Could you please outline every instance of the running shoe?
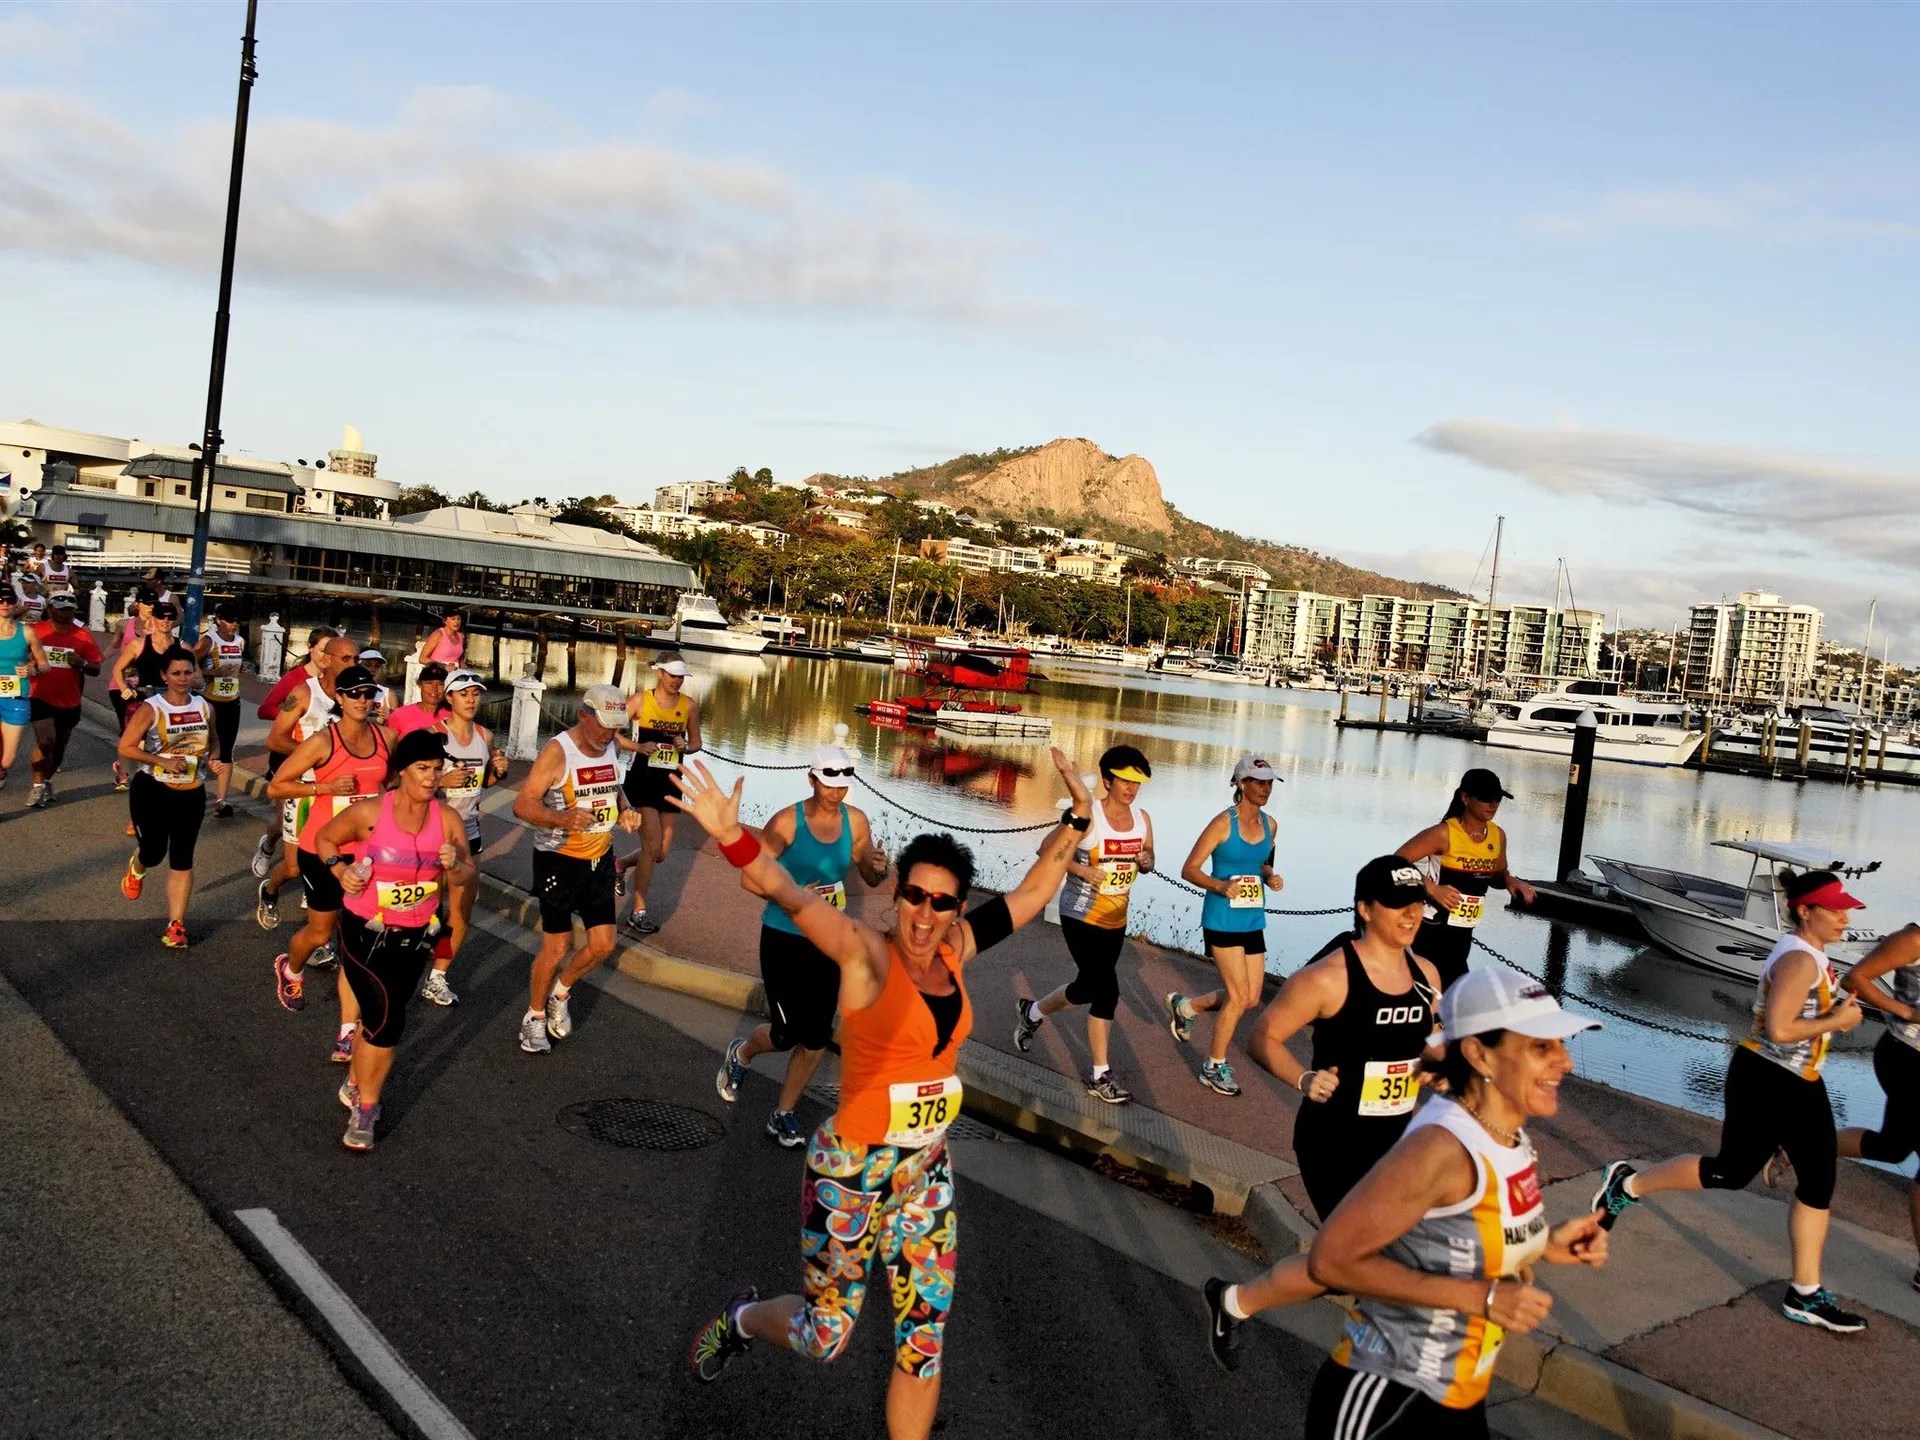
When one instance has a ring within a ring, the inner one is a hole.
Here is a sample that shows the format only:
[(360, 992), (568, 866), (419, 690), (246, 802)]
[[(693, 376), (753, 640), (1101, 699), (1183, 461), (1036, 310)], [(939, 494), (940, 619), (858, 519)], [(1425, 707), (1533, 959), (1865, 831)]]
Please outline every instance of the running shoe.
[(355, 1041), (355, 1028), (349, 1028), (338, 1033), (329, 1056), (330, 1062), (342, 1064), (351, 1064)]
[(363, 1152), (370, 1151), (374, 1145), (374, 1133), (380, 1110), (378, 1103), (363, 1106), (356, 1103), (350, 1113), (349, 1124), (342, 1138), (343, 1145), (352, 1150)]
[(616, 900), (625, 899), (627, 887), (626, 871), (616, 864), (615, 870), (614, 891)]
[(43, 796), (39, 803), (39, 808), (46, 808), (55, 798), (55, 787), (52, 777), (42, 783), (43, 789)]
[(114, 787), (117, 792), (126, 792), (129, 784), (127, 775), (123, 766), (119, 761), (115, 761), (112, 766), (115, 783)]
[(1776, 1148), (1764, 1166), (1763, 1175), (1765, 1183), (1769, 1189), (1778, 1189), (1792, 1176), (1792, 1167), (1790, 1159), (1782, 1149)]
[(1086, 1090), (1088, 1094), (1108, 1104), (1117, 1105), (1128, 1103), (1132, 1098), (1132, 1094), (1119, 1084), (1113, 1071), (1109, 1069), (1106, 1074), (1096, 1078), (1090, 1074), (1085, 1081)]
[(133, 838), (137, 837), (137, 827), (130, 819), (125, 828), (126, 837)]
[(28, 808), (45, 809), (51, 798), (51, 786), (45, 782), (35, 782), (32, 787), (28, 804)]
[(431, 970), (421, 992), (423, 997), (432, 1003), (444, 1007), (450, 1007), (458, 1002), (458, 996), (451, 988), (443, 971)]
[(277, 905), (277, 895), (269, 890), (269, 880), (261, 879), (256, 890), (256, 907), (255, 916), (257, 924), (264, 930), (270, 931), (277, 928), (280, 922)]
[(184, 950), (189, 948), (190, 942), (184, 922), (170, 921), (160, 938), (163, 946), (171, 949)]
[(1192, 1024), (1195, 1014), (1188, 998), (1177, 992), (1169, 992), (1164, 999), (1170, 1033), (1179, 1042), (1184, 1044), (1190, 1041)]
[(273, 961), (276, 978), (277, 999), (282, 1008), (296, 1012), (304, 1009), (304, 974), (294, 974), (288, 968), (288, 954), (283, 952)]
[(130, 858), (127, 870), (121, 882), (121, 890), (124, 897), (130, 901), (138, 900), (142, 893), (144, 874), (135, 870), (135, 861)]
[(1798, 1323), (1827, 1329), (1839, 1333), (1856, 1333), (1866, 1329), (1868, 1322), (1864, 1317), (1842, 1310), (1833, 1294), (1823, 1287), (1808, 1295), (1802, 1295), (1790, 1285), (1781, 1304), (1781, 1312), (1787, 1318)]
[(1197, 1077), (1201, 1084), (1224, 1096), (1238, 1096), (1241, 1092), (1241, 1088), (1235, 1079), (1230, 1064), (1224, 1060), (1218, 1061), (1208, 1060), (1201, 1068)]
[(657, 933), (661, 926), (652, 919), (646, 910), (642, 909), (634, 912), (626, 922), (626, 928), (634, 934), (645, 936)]
[(1209, 1315), (1208, 1343), (1213, 1360), (1222, 1370), (1233, 1371), (1239, 1368), (1238, 1327), (1242, 1323), (1227, 1312), (1224, 1305), (1224, 1295), (1229, 1286), (1228, 1282), (1218, 1278), (1211, 1278), (1205, 1282), (1204, 1293)]
[(556, 988), (547, 997), (545, 1023), (548, 1034), (555, 1039), (567, 1039), (572, 1030), (569, 1006), (569, 995), (561, 992)]
[(334, 942), (330, 940), (311, 951), (307, 964), (324, 968), (332, 966), (336, 963), (336, 951)]
[(234, 807), (230, 802), (222, 801), (215, 806), (213, 812), (216, 818), (231, 818), (234, 813)]
[(739, 1331), (738, 1313), (759, 1298), (753, 1286), (742, 1286), (730, 1295), (719, 1314), (697, 1332), (690, 1351), (689, 1362), (694, 1377), (701, 1382), (713, 1382), (730, 1361), (748, 1351), (752, 1343)]
[(722, 1100), (730, 1104), (736, 1101), (739, 1088), (744, 1082), (748, 1067), (739, 1057), (745, 1043), (745, 1039), (737, 1038), (729, 1042), (724, 1055), (723, 1062), (716, 1074), (715, 1082), (717, 1091)]
[(519, 1037), (520, 1048), (525, 1052), (531, 1054), (549, 1053), (552, 1047), (547, 1032), (544, 1015), (531, 1011), (524, 1015), (520, 1026)]
[(342, 1105), (350, 1110), (357, 1108), (358, 1102), (358, 1092), (357, 1087), (349, 1077), (343, 1080), (337, 1092), (337, 1097)]
[(1604, 1172), (1602, 1185), (1593, 1197), (1590, 1206), (1591, 1210), (1599, 1216), (1602, 1228), (1610, 1230), (1619, 1217), (1629, 1206), (1639, 1203), (1639, 1197), (1626, 1190), (1627, 1179), (1636, 1173), (1635, 1168), (1624, 1160), (1610, 1163)]
[(1916, 1291), (1920, 1291), (1920, 1268), (1917, 1268), (1911, 1280), (1912, 1288)]
[(1016, 997), (1017, 1017), (1013, 1038), (1016, 1049), (1023, 1053), (1029, 1052), (1034, 1037), (1040, 1027), (1044, 1022), (1044, 1016), (1038, 1019), (1031, 1017), (1029, 1008), (1032, 1002), (1027, 997)]
[(266, 880), (271, 874), (273, 842), (272, 837), (263, 836), (256, 844), (249, 863), (249, 870), (257, 880)]
[(784, 1148), (797, 1148), (805, 1144), (806, 1138), (794, 1111), (775, 1111), (770, 1115), (765, 1127), (766, 1133)]

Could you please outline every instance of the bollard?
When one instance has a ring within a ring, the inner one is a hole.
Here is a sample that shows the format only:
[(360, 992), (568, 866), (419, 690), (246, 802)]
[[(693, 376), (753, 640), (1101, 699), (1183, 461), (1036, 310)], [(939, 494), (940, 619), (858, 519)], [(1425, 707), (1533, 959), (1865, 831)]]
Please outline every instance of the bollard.
[(1379, 714), (1379, 723), (1383, 730), (1388, 721), (1389, 687), (1387, 679), (1383, 674), (1381, 686)]
[(122, 618), (130, 618), (134, 615), (138, 594), (138, 587), (130, 587), (124, 596)]
[(507, 752), (510, 759), (531, 761), (537, 758), (540, 746), (541, 701), (546, 685), (529, 668), (528, 676), (514, 682)]
[(413, 705), (419, 703), (420, 699), (419, 677), (422, 665), (416, 653), (408, 656), (406, 660), (403, 705)]
[(1876, 767), (1877, 772), (1884, 775), (1886, 768), (1886, 756), (1888, 728), (1884, 723), (1879, 733), (1879, 741), (1877, 750)]
[(103, 583), (97, 580), (89, 597), (89, 616), (88, 625), (91, 630), (104, 633), (107, 627), (106, 614), (107, 593)]
[(280, 625), (278, 613), (271, 613), (259, 631), (259, 645), (257, 674), (262, 681), (277, 682), (281, 676), (284, 657), (285, 628)]
[(1583, 711), (1576, 723), (1564, 810), (1557, 877), (1562, 883), (1580, 868), (1589, 795), (1598, 730), (1597, 717), (1592, 710)]
[(1809, 762), (1811, 735), (1811, 721), (1803, 719), (1800, 725), (1796, 753), (1797, 764), (1804, 774)]
[(1710, 763), (1711, 751), (1714, 735), (1713, 717), (1709, 714), (1703, 721), (1703, 738), (1696, 757), (1699, 765), (1704, 768)]
[(1340, 691), (1339, 723), (1345, 723), (1348, 717), (1348, 692), (1343, 685)]

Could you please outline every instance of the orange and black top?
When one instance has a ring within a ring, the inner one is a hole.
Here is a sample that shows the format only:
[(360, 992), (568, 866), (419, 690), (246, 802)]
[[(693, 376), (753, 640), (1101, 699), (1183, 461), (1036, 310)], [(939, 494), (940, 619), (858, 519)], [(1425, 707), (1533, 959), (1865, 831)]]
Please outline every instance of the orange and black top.
[(955, 1073), (958, 1050), (972, 1030), (973, 1012), (961, 976), (961, 963), (952, 943), (942, 944), (937, 957), (953, 977), (955, 989), (949, 996), (926, 995), (912, 982), (893, 936), (888, 936), (888, 974), (878, 999), (864, 1009), (842, 1012), (840, 1039), (842, 1054), (841, 1101), (831, 1126), (843, 1139), (860, 1145), (917, 1148), (939, 1141), (960, 1111), (961, 1087)]

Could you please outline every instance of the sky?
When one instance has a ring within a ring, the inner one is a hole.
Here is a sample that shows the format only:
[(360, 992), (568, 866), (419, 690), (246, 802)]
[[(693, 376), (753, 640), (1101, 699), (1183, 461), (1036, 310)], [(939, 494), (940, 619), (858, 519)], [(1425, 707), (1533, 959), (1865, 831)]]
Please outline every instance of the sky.
[[(657, 484), (748, 468), (877, 476), (960, 453), (1076, 435), (1153, 462), (1168, 499), (1194, 517), (1386, 571), (1483, 591), (1495, 515), (1506, 516), (1501, 596), (1547, 600), (1563, 558), (1575, 600), (1638, 626), (1672, 627), (1692, 602), (1759, 586), (1826, 609), (1828, 637), (1858, 645), (1872, 599), (1897, 661), (1920, 659), (1920, 180), (1920, 5), (318, 4), (263, 0), (224, 424), (230, 450), (310, 459), (355, 424), (392, 478), (503, 497), (606, 493), (643, 500)], [(0, 6), (0, 416), (184, 444), (200, 432), (244, 4)]]

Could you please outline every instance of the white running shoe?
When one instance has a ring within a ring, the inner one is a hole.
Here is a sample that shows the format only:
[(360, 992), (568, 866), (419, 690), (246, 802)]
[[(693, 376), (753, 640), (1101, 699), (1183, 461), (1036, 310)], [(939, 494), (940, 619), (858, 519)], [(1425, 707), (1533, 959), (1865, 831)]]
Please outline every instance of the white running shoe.
[(450, 1007), (458, 1002), (458, 996), (451, 988), (443, 971), (431, 970), (421, 992), (423, 998), (439, 1006)]
[(257, 880), (265, 881), (269, 876), (272, 868), (272, 842), (264, 836), (256, 845), (249, 864), (250, 871)]
[(547, 1032), (553, 1039), (567, 1039), (571, 1032), (571, 1023), (568, 1000), (569, 996), (554, 990), (547, 997), (545, 1027)]
[(552, 1049), (543, 1016), (530, 1012), (523, 1016), (519, 1032), (519, 1044), (522, 1051), (531, 1054), (549, 1053)]

